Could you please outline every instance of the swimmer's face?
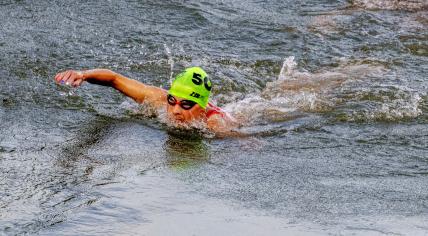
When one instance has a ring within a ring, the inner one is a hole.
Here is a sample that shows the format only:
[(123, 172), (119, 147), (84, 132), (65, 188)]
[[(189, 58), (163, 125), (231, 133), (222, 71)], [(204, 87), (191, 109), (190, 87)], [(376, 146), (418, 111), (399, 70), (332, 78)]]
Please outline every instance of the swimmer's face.
[(167, 101), (167, 109), (168, 117), (171, 119), (180, 123), (185, 123), (193, 121), (202, 119), (204, 117), (205, 111), (200, 105), (192, 101), (183, 99), (169, 95), (168, 94)]

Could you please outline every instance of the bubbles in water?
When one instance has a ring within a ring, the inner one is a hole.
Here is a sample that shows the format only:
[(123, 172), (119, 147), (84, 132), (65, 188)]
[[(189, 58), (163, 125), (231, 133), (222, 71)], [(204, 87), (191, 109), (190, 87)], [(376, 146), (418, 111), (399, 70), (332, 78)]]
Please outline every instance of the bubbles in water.
[(77, 88), (70, 85), (71, 84), (66, 83), (61, 86), (60, 87), (62, 91), (59, 92), (59, 95), (62, 96), (76, 96), (76, 94)]

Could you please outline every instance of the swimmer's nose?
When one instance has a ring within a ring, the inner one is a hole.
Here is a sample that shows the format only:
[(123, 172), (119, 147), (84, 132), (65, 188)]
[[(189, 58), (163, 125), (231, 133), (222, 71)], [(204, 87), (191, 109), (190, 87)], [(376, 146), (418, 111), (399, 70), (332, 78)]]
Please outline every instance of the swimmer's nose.
[(176, 104), (173, 109), (173, 114), (176, 115), (181, 115), (182, 111), (182, 108), (177, 104)]

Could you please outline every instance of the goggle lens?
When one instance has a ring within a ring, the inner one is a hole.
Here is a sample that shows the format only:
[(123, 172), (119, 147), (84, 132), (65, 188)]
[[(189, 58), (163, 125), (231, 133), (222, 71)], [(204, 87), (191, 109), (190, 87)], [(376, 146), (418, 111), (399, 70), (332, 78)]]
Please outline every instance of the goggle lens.
[(168, 94), (167, 99), (169, 105), (174, 106), (178, 103), (182, 109), (187, 110), (191, 109), (196, 103), (192, 101), (188, 100), (181, 100), (179, 103), (172, 95)]

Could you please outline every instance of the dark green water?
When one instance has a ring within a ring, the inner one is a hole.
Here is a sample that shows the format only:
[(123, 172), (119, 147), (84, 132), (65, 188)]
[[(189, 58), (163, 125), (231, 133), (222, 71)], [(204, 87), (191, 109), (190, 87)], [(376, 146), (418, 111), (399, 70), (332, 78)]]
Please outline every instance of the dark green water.
[[(48, 1), (2, 0), (0, 7), (0, 235), (331, 235), (428, 235), (428, 13), (425, 1), (405, 1), (385, 3), (386, 1), (219, 1)], [(52, 79), (57, 72), (68, 69), (108, 68), (145, 83), (167, 88), (171, 75), (192, 64), (204, 67), (214, 82), (214, 100), (228, 111), (248, 122), (239, 131), (249, 135), (245, 138), (227, 138), (189, 137), (171, 133), (158, 120), (144, 116), (144, 109), (111, 89), (87, 84), (76, 90), (56, 85)]]

